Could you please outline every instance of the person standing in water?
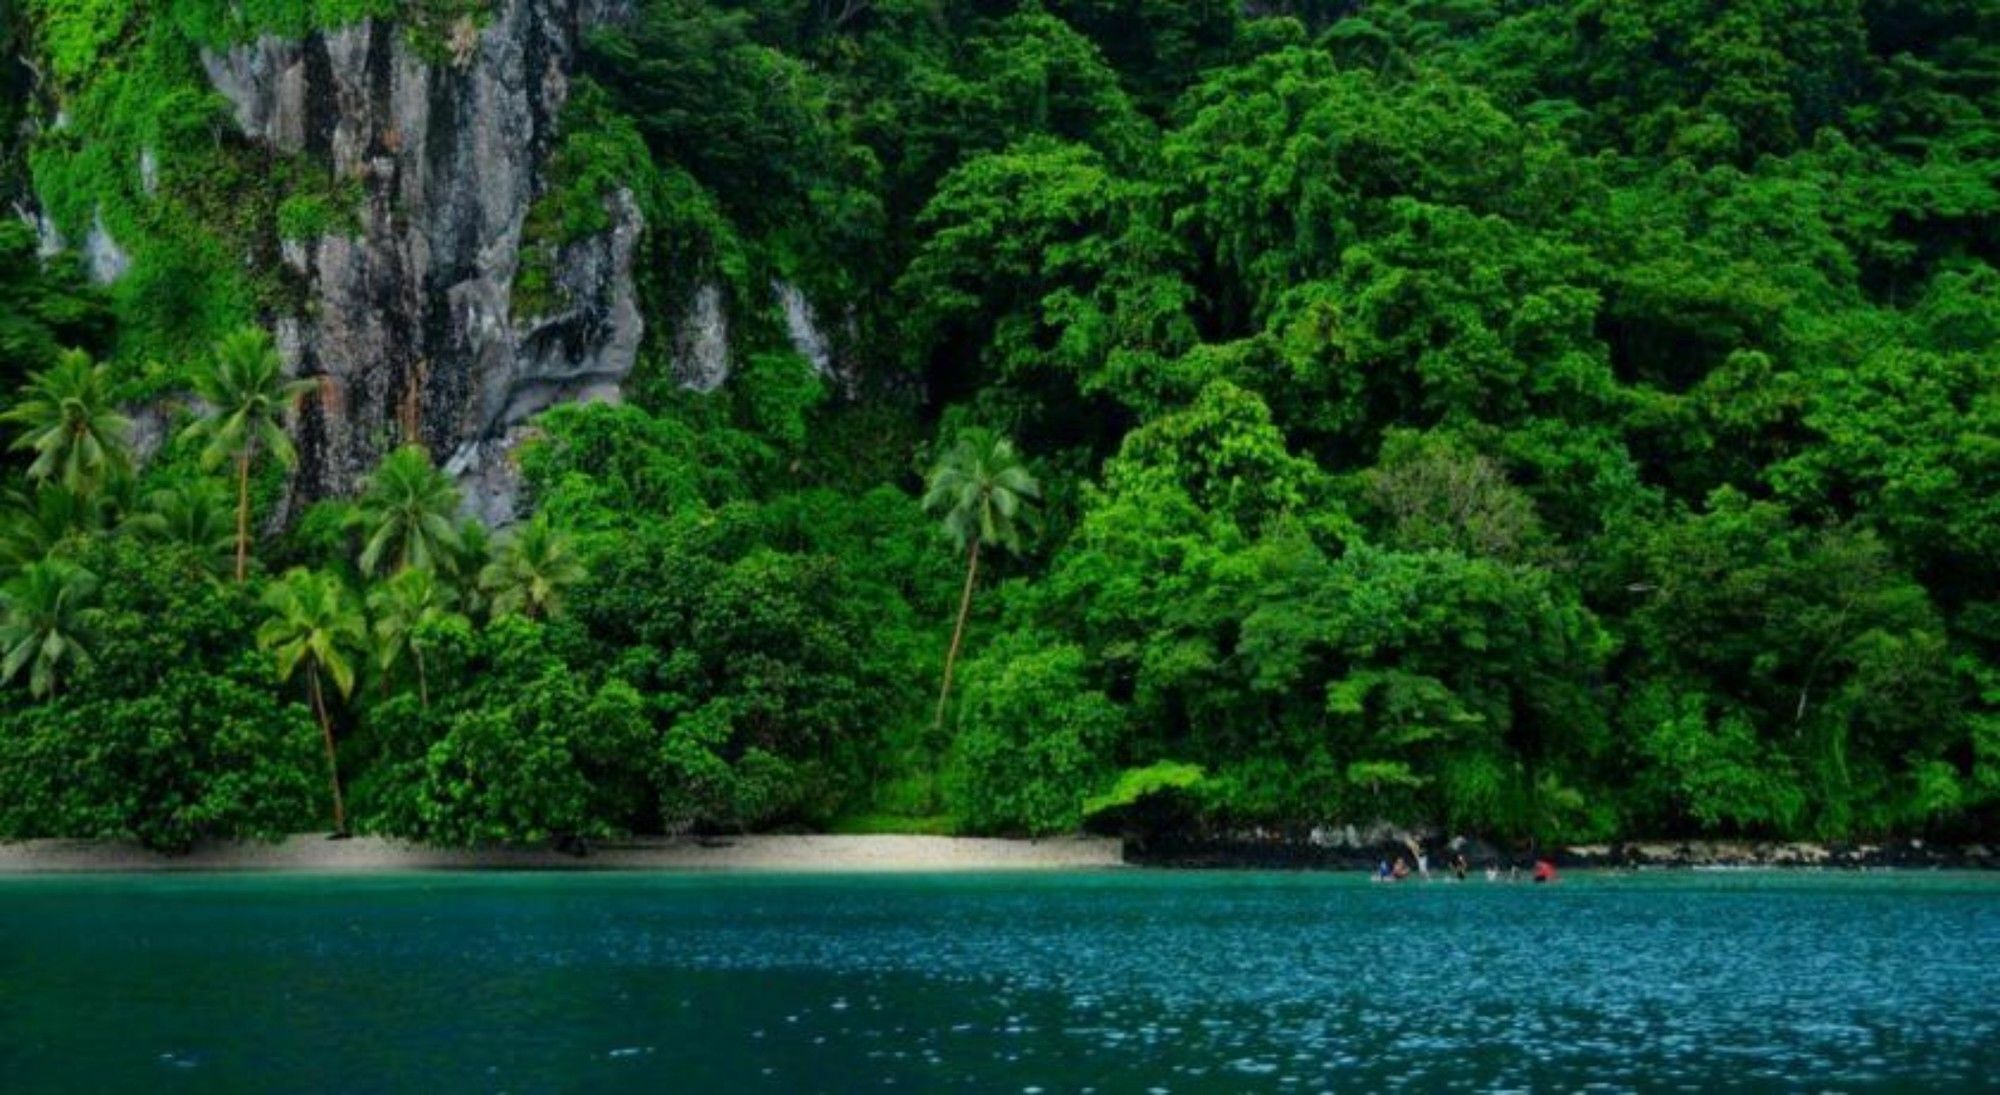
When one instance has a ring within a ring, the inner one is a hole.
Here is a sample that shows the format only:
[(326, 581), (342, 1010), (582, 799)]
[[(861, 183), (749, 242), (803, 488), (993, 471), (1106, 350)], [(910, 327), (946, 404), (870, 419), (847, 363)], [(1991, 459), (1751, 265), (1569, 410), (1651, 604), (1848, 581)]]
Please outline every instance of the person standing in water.
[(1557, 871), (1553, 863), (1546, 859), (1538, 859), (1535, 864), (1532, 877), (1533, 883), (1552, 883), (1558, 881)]

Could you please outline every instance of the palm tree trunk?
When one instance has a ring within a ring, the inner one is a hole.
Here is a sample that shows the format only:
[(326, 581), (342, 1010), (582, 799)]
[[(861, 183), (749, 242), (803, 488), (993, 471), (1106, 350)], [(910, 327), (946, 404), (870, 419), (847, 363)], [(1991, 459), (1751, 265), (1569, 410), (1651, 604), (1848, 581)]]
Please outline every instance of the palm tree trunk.
[(420, 646), (413, 641), (410, 645), (414, 658), (419, 678), (420, 702), (423, 708), (428, 709), (427, 672), (424, 657)]
[(941, 733), (952, 683), (955, 666), (969, 612), (978, 566), (980, 542), (975, 536), (970, 548), (968, 570), (955, 627), (944, 668), (943, 681), (934, 724), (934, 733)]
[(328, 765), (333, 804), (336, 833), (343, 835), (347, 832), (342, 794), (338, 773), (334, 739), (330, 721), (323, 698), (316, 662), (308, 660), (309, 686), (314, 709), (321, 726)]
[(237, 457), (238, 469), (237, 543), (235, 573), (235, 580), (239, 585), (246, 580), (249, 513), (248, 479), (249, 475), (250, 457), (247, 449)]

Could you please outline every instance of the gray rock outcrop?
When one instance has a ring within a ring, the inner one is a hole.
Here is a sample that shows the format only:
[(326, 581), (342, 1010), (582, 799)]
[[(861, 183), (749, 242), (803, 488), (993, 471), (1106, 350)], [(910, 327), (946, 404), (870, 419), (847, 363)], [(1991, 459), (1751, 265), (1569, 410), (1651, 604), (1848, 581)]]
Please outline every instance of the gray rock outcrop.
[(83, 250), (87, 268), (92, 279), (100, 284), (111, 284), (124, 275), (131, 266), (131, 257), (111, 234), (105, 224), (100, 210), (95, 216), (86, 237)]
[(726, 381), (730, 373), (730, 332), (728, 314), (721, 286), (707, 282), (696, 288), (676, 329), (673, 344), (674, 377), (681, 386), (700, 392), (713, 391)]
[(248, 136), (324, 165), (334, 180), (362, 195), (347, 224), (316, 238), (287, 242), (282, 253), (304, 283), (305, 307), (278, 324), (279, 344), (294, 372), (321, 378), (321, 396), (309, 402), (294, 430), (302, 457), (295, 492), (310, 498), (345, 492), (391, 447), (415, 439), (461, 476), (473, 511), (500, 518), (506, 499), (475, 496), (506, 477), (485, 465), (506, 457), (508, 429), (557, 399), (613, 398), (635, 362), (643, 327), (632, 275), (633, 250), (643, 226), (637, 204), (623, 192), (609, 200), (610, 231), (559, 247), (551, 278), (559, 291), (551, 314), (517, 315), (513, 301), (526, 213), (542, 190), (583, 28), (604, 13), (592, 0), (496, 0), (486, 24), (456, 27), (445, 51), (419, 50), (400, 26), (372, 20), (290, 41), (269, 36), (202, 58), (209, 77)]
[(817, 375), (831, 379), (834, 375), (833, 354), (830, 339), (820, 325), (814, 307), (804, 293), (797, 286), (785, 281), (773, 281), (772, 288), (780, 307), (788, 338), (796, 352), (807, 360)]
[(820, 310), (799, 286), (788, 281), (774, 280), (771, 285), (788, 340), (794, 351), (807, 361), (816, 375), (850, 398), (860, 391), (861, 379), (854, 369), (853, 348), (858, 340), (855, 311), (851, 305), (830, 324), (825, 321)]

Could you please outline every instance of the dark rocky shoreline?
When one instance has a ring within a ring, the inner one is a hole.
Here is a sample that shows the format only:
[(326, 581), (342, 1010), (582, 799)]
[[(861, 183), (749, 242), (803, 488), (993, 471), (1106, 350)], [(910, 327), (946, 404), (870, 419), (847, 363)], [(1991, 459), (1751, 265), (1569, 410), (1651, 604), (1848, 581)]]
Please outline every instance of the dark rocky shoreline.
[(1145, 867), (1192, 869), (1346, 870), (1367, 871), (1400, 855), (1414, 863), (1418, 850), (1427, 855), (1432, 872), (1446, 871), (1454, 854), (1462, 854), (1474, 872), (1490, 866), (1529, 866), (1538, 858), (1548, 858), (1562, 869), (1670, 869), (1725, 868), (2000, 870), (2000, 844), (1943, 844), (1914, 839), (1868, 843), (1829, 843), (1710, 840), (1653, 840), (1539, 847), (1492, 843), (1482, 839), (1378, 826), (1364, 831), (1319, 829), (1295, 831), (1258, 830), (1220, 834), (1157, 834), (1126, 840), (1125, 861)]

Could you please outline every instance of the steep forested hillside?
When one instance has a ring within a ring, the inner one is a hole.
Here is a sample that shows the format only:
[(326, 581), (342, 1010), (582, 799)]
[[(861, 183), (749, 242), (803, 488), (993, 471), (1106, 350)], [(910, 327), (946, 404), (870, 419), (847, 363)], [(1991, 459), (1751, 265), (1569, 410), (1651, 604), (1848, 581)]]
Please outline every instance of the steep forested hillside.
[(128, 835), (156, 844), (340, 824), (446, 842), (793, 826), (1052, 833), (1095, 819), (1221, 828), (1398, 820), (1508, 837), (1990, 835), (2000, 812), (2000, 13), (1995, 0), (630, 0), (30, 0), (0, 14), (21, 68), (0, 73), (1, 185), (24, 218), (0, 224), (0, 374), (8, 399), (0, 835)]

